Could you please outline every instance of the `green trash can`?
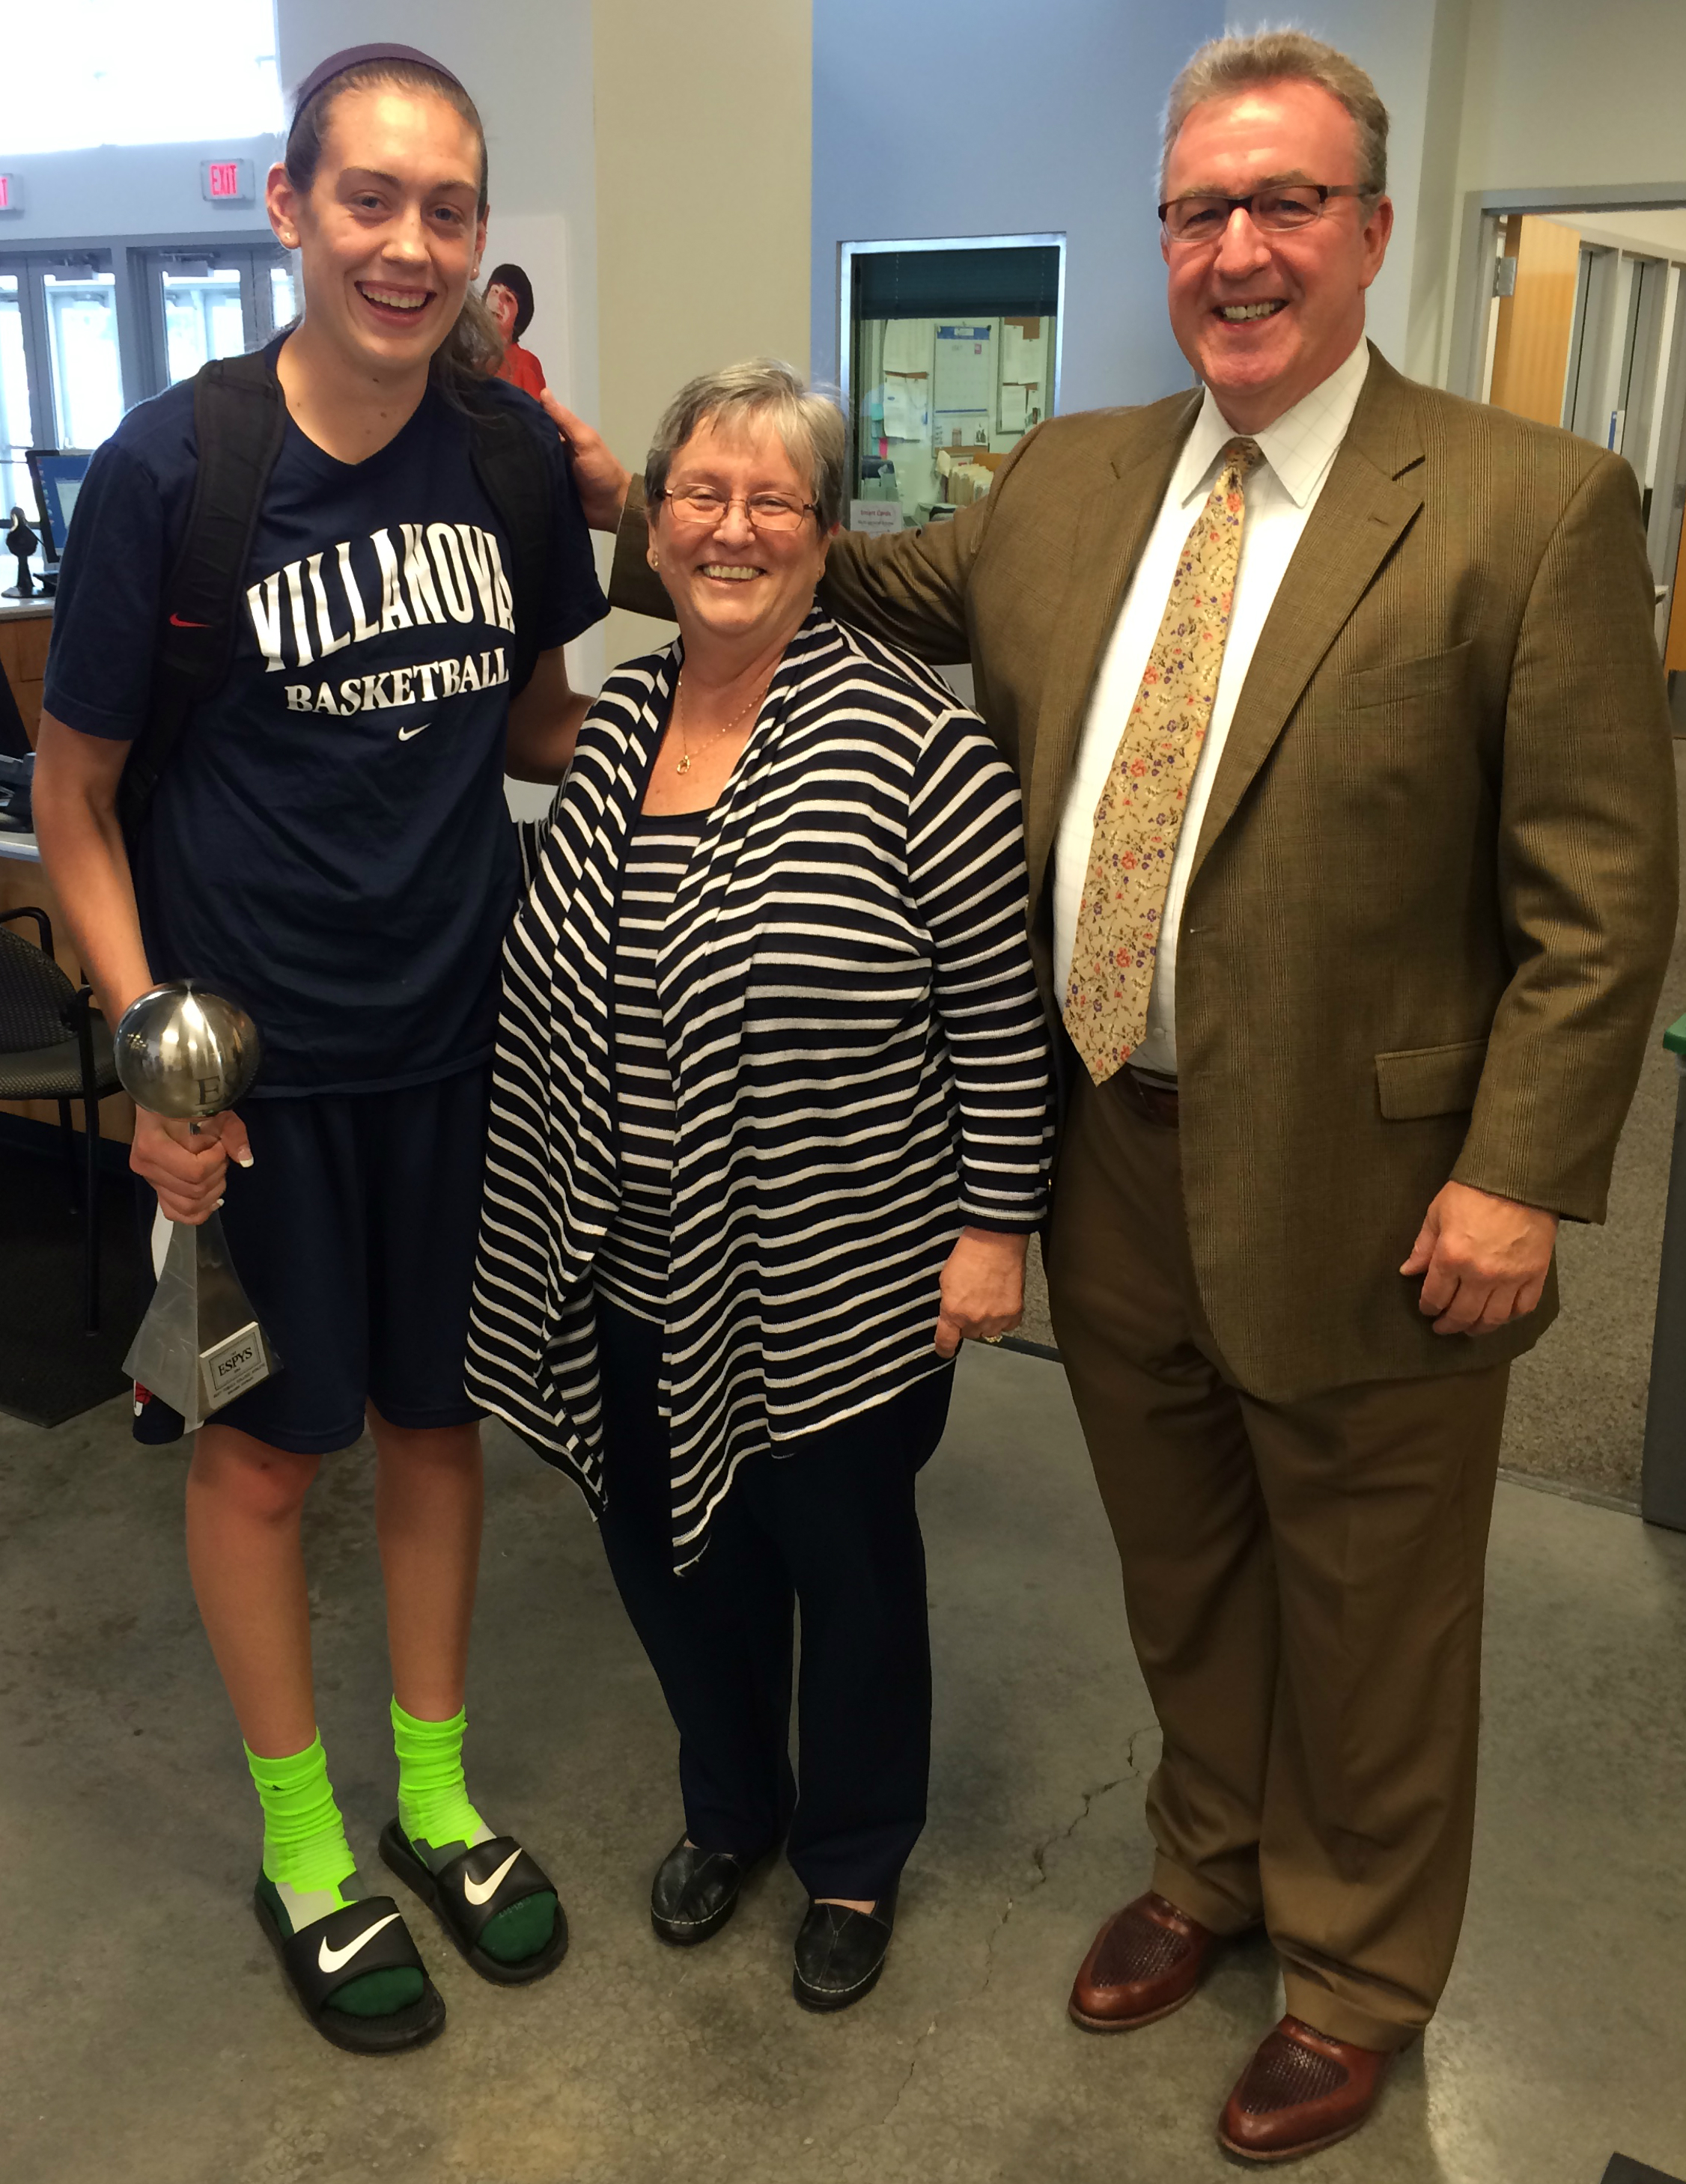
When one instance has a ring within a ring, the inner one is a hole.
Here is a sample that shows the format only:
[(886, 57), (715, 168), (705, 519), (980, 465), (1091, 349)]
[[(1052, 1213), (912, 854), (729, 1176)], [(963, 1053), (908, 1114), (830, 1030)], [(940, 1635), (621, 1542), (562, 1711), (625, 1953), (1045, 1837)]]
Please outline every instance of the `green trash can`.
[(1686, 1015), (1666, 1028), (1662, 1044), (1676, 1061), (1677, 1105), (1654, 1333), (1642, 1470), (1641, 1513), (1647, 1522), (1686, 1531)]

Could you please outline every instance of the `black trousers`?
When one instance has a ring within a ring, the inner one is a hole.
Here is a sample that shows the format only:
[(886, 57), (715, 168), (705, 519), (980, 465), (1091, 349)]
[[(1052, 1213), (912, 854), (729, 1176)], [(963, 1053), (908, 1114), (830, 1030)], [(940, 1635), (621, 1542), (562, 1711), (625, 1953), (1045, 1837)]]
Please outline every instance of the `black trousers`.
[[(915, 1506), (915, 1475), (942, 1436), (952, 1387), (952, 1368), (934, 1374), (865, 1416), (791, 1445), (788, 1454), (748, 1458), (712, 1518), (703, 1557), (679, 1576), (673, 1569), (670, 1446), (658, 1408), (662, 1330), (600, 1299), (596, 1308), (604, 1411), (607, 1507), (600, 1528), (611, 1572), (680, 1733), (680, 1778), (687, 1836), (701, 1847), (756, 1857), (789, 1833), (789, 1862), (810, 1896), (878, 1900), (890, 1894), (924, 1826), (930, 1761), (930, 1673), (924, 1549)], [(799, 1767), (790, 1759), (794, 1618), (800, 1607)]]

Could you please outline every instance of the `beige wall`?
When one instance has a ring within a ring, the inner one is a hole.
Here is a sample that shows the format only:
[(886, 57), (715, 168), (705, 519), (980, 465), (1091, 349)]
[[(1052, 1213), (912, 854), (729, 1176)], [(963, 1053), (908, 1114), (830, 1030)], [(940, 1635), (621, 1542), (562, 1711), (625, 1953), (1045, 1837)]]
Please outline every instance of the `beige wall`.
[(1454, 180), (1436, 232), (1418, 238), (1419, 280), (1414, 281), (1410, 351), (1412, 369), (1443, 382), (1451, 363), (1454, 298), (1465, 196), (1485, 191), (1653, 185), (1683, 181), (1683, 85), (1686, 85), (1686, 7), (1678, 0), (1608, 0), (1591, 8), (1582, 0), (1439, 0), (1434, 11), (1462, 32), (1462, 65), (1456, 81), (1443, 83), (1442, 113), (1457, 100), (1455, 155), (1445, 164)]
[[(794, 0), (594, 0), (600, 413), (601, 428), (622, 461), (640, 468), (656, 418), (680, 385), (696, 372), (754, 354), (779, 354), (806, 371), (809, 339), (812, 65), (811, 9)], [(616, 612), (606, 628), (611, 664), (670, 638), (671, 627)]]
[(1461, 189), (1651, 182), (1681, 177), (1683, 86), (1686, 86), (1686, 9), (1678, 0), (1609, 0), (1594, 8), (1583, 0), (1471, 0), (1459, 181)]

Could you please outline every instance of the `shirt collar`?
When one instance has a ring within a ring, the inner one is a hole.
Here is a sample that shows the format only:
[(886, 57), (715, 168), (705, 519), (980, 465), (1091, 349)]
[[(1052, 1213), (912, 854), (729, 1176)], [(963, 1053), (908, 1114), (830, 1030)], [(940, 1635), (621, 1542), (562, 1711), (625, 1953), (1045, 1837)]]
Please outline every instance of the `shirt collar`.
[[(1297, 507), (1304, 509), (1345, 436), (1367, 374), (1370, 359), (1369, 343), (1361, 337), (1347, 359), (1323, 381), (1273, 423), (1253, 434), (1267, 464)], [(1220, 453), (1237, 433), (1224, 418), (1209, 387), (1172, 478), (1172, 491), (1184, 504), (1209, 490)]]

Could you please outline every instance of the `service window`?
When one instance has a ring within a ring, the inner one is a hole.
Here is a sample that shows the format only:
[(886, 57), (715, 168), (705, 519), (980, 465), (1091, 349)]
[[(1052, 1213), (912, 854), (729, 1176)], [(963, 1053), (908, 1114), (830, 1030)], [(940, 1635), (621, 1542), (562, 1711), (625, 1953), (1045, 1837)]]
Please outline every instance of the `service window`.
[(847, 526), (860, 531), (892, 530), (945, 519), (990, 490), (995, 472), (1024, 434), (1057, 410), (1064, 254), (1064, 236), (845, 244), (841, 250), (840, 370), (851, 441)]

